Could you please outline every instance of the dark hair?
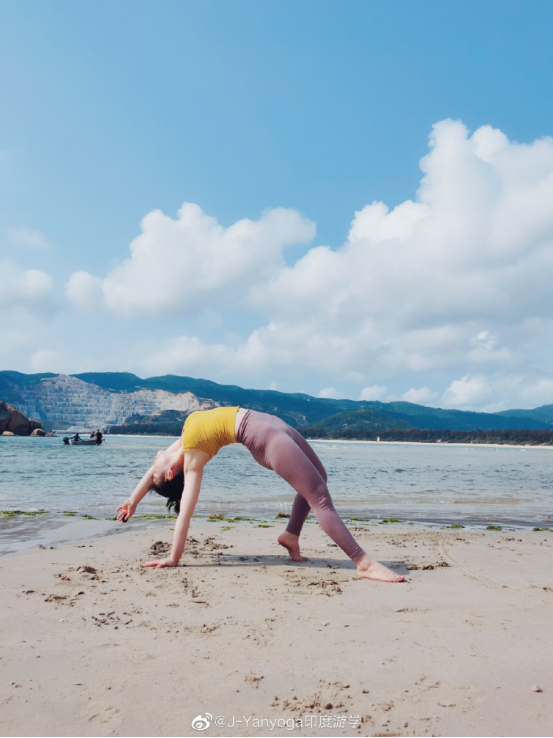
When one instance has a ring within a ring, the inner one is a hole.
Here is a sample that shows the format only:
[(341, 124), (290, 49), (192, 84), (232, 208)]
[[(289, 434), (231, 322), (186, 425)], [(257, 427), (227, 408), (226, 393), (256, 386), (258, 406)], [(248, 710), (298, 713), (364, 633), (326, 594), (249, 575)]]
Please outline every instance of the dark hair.
[(184, 474), (181, 469), (171, 480), (164, 481), (157, 485), (152, 485), (149, 491), (154, 491), (162, 496), (167, 498), (166, 506), (170, 513), (174, 508), (174, 512), (178, 515), (180, 511), (180, 503), (184, 486)]

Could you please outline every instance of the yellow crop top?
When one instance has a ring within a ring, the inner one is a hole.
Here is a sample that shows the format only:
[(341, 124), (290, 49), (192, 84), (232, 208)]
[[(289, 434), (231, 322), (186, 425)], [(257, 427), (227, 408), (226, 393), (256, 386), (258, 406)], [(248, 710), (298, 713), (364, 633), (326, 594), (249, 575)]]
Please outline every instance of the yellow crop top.
[(239, 407), (221, 407), (210, 410), (193, 412), (186, 418), (181, 436), (184, 450), (198, 449), (208, 453), (212, 458), (223, 447), (232, 443), (236, 443), (235, 429), (236, 415)]

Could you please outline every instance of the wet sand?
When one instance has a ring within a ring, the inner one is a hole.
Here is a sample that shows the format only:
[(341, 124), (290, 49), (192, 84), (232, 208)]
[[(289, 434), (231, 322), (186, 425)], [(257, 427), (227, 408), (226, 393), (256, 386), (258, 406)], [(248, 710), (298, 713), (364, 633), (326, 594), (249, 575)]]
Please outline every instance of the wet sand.
[[(423, 530), (398, 525), (360, 526), (352, 529), (366, 549), (407, 577), (407, 583), (392, 585), (358, 580), (353, 566), (314, 524), (306, 524), (304, 550), (310, 561), (295, 565), (275, 542), (282, 525), (255, 527), (258, 523), (227, 524), (193, 520), (189, 545), (178, 568), (145, 570), (140, 563), (166, 551), (172, 534), (168, 526), (15, 553), (0, 560), (2, 591), (1, 631), (0, 734), (4, 736), (173, 735), (387, 735), (548, 736), (553, 724), (553, 532), (468, 532), (464, 530)], [(193, 719), (208, 712), (214, 720), (202, 734), (191, 729)], [(283, 721), (303, 720), (303, 726), (290, 731)]]

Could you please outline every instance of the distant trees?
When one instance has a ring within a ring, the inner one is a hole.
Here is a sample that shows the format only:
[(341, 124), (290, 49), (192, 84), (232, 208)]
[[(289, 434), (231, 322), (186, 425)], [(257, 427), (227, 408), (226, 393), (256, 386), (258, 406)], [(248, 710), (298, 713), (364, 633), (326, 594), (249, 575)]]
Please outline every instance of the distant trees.
[(376, 441), (378, 437), (382, 441), (437, 443), (483, 443), (525, 445), (553, 445), (553, 430), (535, 430), (515, 429), (462, 431), (456, 430), (437, 430), (410, 428), (402, 428), (373, 430), (351, 427), (330, 430), (325, 427), (314, 425), (297, 429), (304, 437), (328, 439), (367, 440)]
[(105, 433), (124, 435), (130, 435), (141, 434), (148, 435), (179, 436), (188, 413), (180, 411), (169, 410), (150, 415), (132, 415), (126, 419), (124, 423), (110, 426)]
[[(523, 445), (553, 445), (553, 430), (502, 429), (498, 430), (455, 430), (407, 428), (398, 427), (394, 428), (386, 427), (376, 423), (374, 427), (363, 427), (362, 423), (339, 426), (333, 422), (329, 423), (330, 427), (325, 427), (325, 420), (319, 423), (296, 428), (305, 438), (360, 440), (385, 441), (435, 443), (479, 443)], [(163, 411), (156, 414), (143, 416), (135, 415), (128, 417), (124, 424), (114, 425), (107, 429), (106, 433), (117, 434), (134, 434), (176, 436), (180, 435), (187, 413), (180, 411)], [(362, 421), (368, 421), (365, 416)], [(378, 420), (373, 416), (373, 422)]]

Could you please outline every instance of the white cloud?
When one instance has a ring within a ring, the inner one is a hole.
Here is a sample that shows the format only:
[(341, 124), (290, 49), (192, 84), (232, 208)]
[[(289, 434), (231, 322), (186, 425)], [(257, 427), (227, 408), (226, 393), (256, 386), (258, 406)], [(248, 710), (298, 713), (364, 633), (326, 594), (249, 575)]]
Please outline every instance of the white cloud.
[(51, 276), (41, 271), (33, 269), (21, 270), (12, 260), (2, 260), (0, 264), (0, 278), (1, 282), (0, 295), (0, 308), (8, 308), (18, 306), (33, 309), (45, 308), (50, 304), (53, 292), (53, 281)]
[(427, 387), (420, 388), (412, 388), (405, 392), (401, 397), (402, 400), (411, 403), (423, 405), (429, 405), (434, 403), (438, 396), (438, 393)]
[[(361, 330), (369, 339), (348, 352), (344, 367), (362, 373), (366, 362), (383, 377), (408, 371), (418, 373), (461, 366), (506, 365), (514, 360), (512, 347), (505, 345), (511, 329), (527, 319), (553, 315), (553, 302), (549, 297), (553, 260), (553, 139), (546, 139), (527, 146), (508, 142), (502, 133), (485, 126), (471, 135), (461, 123), (449, 120), (435, 125), (431, 140), (431, 152), (421, 161), (423, 175), (416, 202), (406, 201), (390, 212), (383, 203), (375, 202), (356, 213), (346, 244), (336, 251), (324, 246), (313, 248), (295, 265), (282, 269), (277, 277), (253, 287), (252, 301), (278, 324), (296, 322), (296, 316), (307, 315), (320, 335), (340, 336), (353, 345)], [(476, 333), (489, 338), (470, 343)]]
[(525, 400), (525, 405), (529, 402), (532, 406), (536, 405), (553, 404), (553, 380), (548, 378), (546, 379), (541, 379), (534, 383), (522, 388), (520, 395)]
[(337, 391), (334, 387), (328, 387), (320, 390), (318, 394), (318, 398), (333, 399), (341, 399), (345, 396), (341, 392)]
[(454, 380), (446, 390), (442, 398), (444, 407), (457, 408), (474, 407), (481, 403), (485, 398), (491, 394), (492, 388), (486, 378), (482, 376), (472, 376), (466, 375), (458, 380)]
[(52, 276), (36, 269), (22, 270), (11, 260), (0, 260), (0, 357), (5, 368), (7, 363), (16, 352), (25, 349), (44, 337), (45, 329), (55, 307)]
[(85, 271), (79, 271), (72, 274), (65, 286), (65, 291), (66, 297), (72, 306), (84, 312), (91, 311), (97, 308), (102, 301), (101, 284), (101, 279), (94, 276)]
[[(194, 372), (221, 379), (235, 377), (235, 381), (274, 375), (275, 370), (279, 372), (279, 377), (303, 382), (307, 370), (316, 376), (324, 365), (329, 372), (341, 372), (348, 362), (356, 361), (356, 344), (347, 336), (321, 334), (315, 322), (300, 321), (295, 325), (273, 322), (254, 330), (245, 338), (235, 334), (225, 334), (224, 340), (207, 344), (197, 336), (182, 335), (178, 338), (161, 343), (149, 344), (145, 347), (142, 371), (156, 373), (179, 373)], [(366, 340), (366, 334), (358, 333), (358, 341)]]
[(512, 352), (505, 348), (498, 348), (499, 341), (497, 337), (491, 334), (486, 330), (478, 333), (471, 341), (472, 348), (467, 356), (473, 363), (483, 365), (494, 365), (507, 366), (512, 357)]
[[(507, 374), (503, 372), (498, 373), (467, 375), (451, 383), (444, 393), (441, 402), (442, 406), (467, 410), (475, 410), (492, 413), (511, 408), (536, 406), (541, 398), (547, 396), (547, 382), (543, 383), (527, 379), (521, 374)], [(540, 384), (543, 392), (537, 391)], [(534, 401), (528, 401), (531, 396)]]
[(387, 390), (386, 386), (381, 386), (375, 385), (366, 387), (360, 392), (359, 400), (370, 401), (380, 401), (385, 397)]
[(40, 231), (24, 226), (21, 226), (8, 229), (8, 238), (14, 245), (36, 249), (42, 249), (47, 248), (49, 244), (45, 236)]
[[(71, 276), (66, 288), (69, 301), (78, 306), (97, 304), (99, 284), (104, 304), (117, 314), (132, 317), (194, 316), (199, 335), (182, 334), (170, 340), (145, 341), (141, 370), (145, 373), (183, 373), (266, 386), (276, 377), (280, 386), (307, 386), (310, 392), (326, 384), (338, 386), (357, 397), (363, 384), (374, 383), (360, 392), (363, 399), (400, 397), (413, 402), (436, 404), (441, 396), (448, 407), (476, 408), (539, 402), (548, 396), (548, 377), (553, 357), (549, 338), (553, 325), (553, 302), (550, 298), (553, 269), (553, 139), (545, 138), (526, 145), (509, 141), (502, 132), (485, 125), (471, 134), (460, 121), (444, 120), (433, 126), (428, 154), (421, 160), (422, 176), (417, 194), (391, 210), (376, 200), (355, 213), (345, 242), (337, 249), (317, 244), (295, 263), (287, 267), (281, 254), (288, 245), (311, 242), (316, 226), (295, 211), (279, 208), (265, 212), (258, 220), (241, 220), (225, 228), (194, 204), (184, 204), (175, 219), (155, 210), (142, 220), (142, 232), (131, 244), (129, 258), (100, 280), (81, 271)], [(230, 313), (234, 316), (233, 333), (224, 333)]]
[(283, 266), (282, 251), (286, 246), (310, 242), (315, 234), (315, 225), (295, 211), (281, 208), (266, 211), (257, 222), (247, 219), (241, 220), (226, 228), (205, 213), (195, 204), (185, 203), (179, 211), (177, 219), (172, 219), (158, 210), (150, 213), (142, 220), (142, 232), (131, 244), (131, 257), (109, 273), (102, 283), (105, 304), (114, 311), (127, 316), (148, 315), (166, 316), (178, 312), (196, 312), (242, 302), (244, 294), (252, 283), (271, 277)]

